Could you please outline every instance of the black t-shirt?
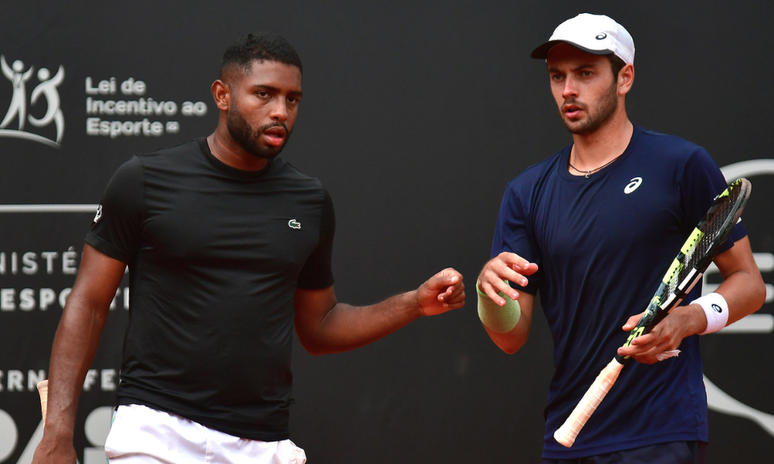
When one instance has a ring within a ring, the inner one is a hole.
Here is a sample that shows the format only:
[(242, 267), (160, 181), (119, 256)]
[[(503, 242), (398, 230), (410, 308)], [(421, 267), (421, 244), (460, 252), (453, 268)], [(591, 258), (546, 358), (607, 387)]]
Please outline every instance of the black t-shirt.
[(325, 288), (333, 284), (331, 252), (335, 223), (332, 201), (318, 180), (304, 175), (278, 157), (270, 161), (263, 171), (251, 172), (231, 168), (213, 157), (204, 138), (179, 146), (132, 158), (118, 169), (106, 189), (97, 218), (85, 240), (104, 254), (129, 264), (130, 308), (118, 395), (119, 404), (141, 404), (178, 415), (235, 436), (271, 442), (287, 438), (292, 376), (290, 369), (295, 288)]

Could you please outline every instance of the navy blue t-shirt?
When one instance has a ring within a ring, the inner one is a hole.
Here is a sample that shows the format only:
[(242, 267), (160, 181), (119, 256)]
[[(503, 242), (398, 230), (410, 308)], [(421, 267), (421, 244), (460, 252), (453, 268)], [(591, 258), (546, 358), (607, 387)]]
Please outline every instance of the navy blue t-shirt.
[[(676, 440), (708, 440), (707, 407), (697, 335), (689, 337), (681, 343), (679, 356), (651, 366), (631, 361), (569, 450), (556, 442), (552, 434), (565, 420), (604, 366), (611, 360), (628, 335), (621, 328), (629, 317), (645, 310), (673, 258), (726, 183), (717, 165), (703, 148), (679, 138), (635, 127), (629, 146), (613, 164), (587, 177), (570, 175), (567, 160), (572, 146), (529, 168), (508, 184), (501, 206), (492, 247), (492, 257), (503, 251), (514, 252), (539, 266), (526, 288), (514, 287), (539, 296), (553, 336), (555, 373), (551, 383), (545, 415), (546, 423), (544, 458), (572, 459)], [(725, 250), (747, 233), (740, 223), (725, 246)], [(699, 284), (684, 301), (689, 302), (700, 295)]]

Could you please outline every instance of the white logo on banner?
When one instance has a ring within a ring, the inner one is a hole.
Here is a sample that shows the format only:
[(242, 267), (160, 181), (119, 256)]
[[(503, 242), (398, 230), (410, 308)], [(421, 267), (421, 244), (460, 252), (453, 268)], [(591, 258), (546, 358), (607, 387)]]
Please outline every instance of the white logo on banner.
[[(726, 414), (746, 418), (755, 422), (774, 437), (774, 415), (760, 411), (739, 401), (726, 393), (708, 379), (705, 374), (704, 382), (707, 393), (709, 409)], [(718, 334), (744, 333), (749, 334), (771, 334), (774, 330), (774, 315), (761, 313), (754, 313), (724, 328)], [(741, 162), (726, 166), (721, 169), (725, 177), (729, 182), (741, 177), (749, 177), (757, 175), (774, 175), (774, 159), (760, 159)], [(754, 253), (755, 262), (762, 273), (774, 271), (774, 253)], [(707, 276), (719, 272), (715, 265), (711, 264), (704, 276), (703, 293), (707, 294), (715, 290), (719, 285), (707, 283)], [(774, 286), (766, 283), (766, 303), (774, 302)]]
[[(46, 144), (58, 148), (61, 142), (65, 127), (64, 118), (60, 105), (60, 99), (57, 87), (63, 82), (65, 73), (64, 68), (61, 64), (56, 74), (52, 76), (50, 71), (45, 68), (40, 68), (36, 75), (39, 82), (30, 95), (29, 102), (31, 106), (42, 103), (45, 99), (46, 113), (39, 119), (28, 114), (27, 105), (27, 83), (31, 80), (34, 73), (34, 66), (30, 66), (27, 70), (23, 61), (17, 59), (9, 66), (4, 55), (0, 55), (0, 69), (2, 73), (12, 86), (12, 97), (7, 111), (0, 125), (0, 136), (20, 138)], [(35, 127), (44, 127), (54, 123), (56, 130), (56, 139), (52, 140), (37, 134), (24, 130), (26, 121)], [(15, 129), (8, 128), (15, 120), (17, 124)]]

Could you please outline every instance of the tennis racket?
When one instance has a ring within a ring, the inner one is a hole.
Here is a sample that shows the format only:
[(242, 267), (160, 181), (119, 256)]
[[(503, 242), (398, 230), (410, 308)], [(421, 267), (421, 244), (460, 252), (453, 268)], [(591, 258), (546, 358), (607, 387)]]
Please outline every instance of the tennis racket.
[[(651, 331), (653, 327), (665, 317), (673, 307), (677, 306), (701, 278), (704, 272), (740, 218), (751, 191), (751, 184), (747, 179), (741, 178), (732, 183), (729, 187), (716, 197), (712, 206), (690, 235), (664, 276), (659, 287), (636, 326), (630, 333), (623, 347), (628, 347), (634, 339)], [(602, 370), (586, 393), (561, 427), (555, 431), (554, 438), (565, 447), (571, 447), (579, 433), (617, 379), (619, 374), (629, 358), (616, 354), (613, 360)]]

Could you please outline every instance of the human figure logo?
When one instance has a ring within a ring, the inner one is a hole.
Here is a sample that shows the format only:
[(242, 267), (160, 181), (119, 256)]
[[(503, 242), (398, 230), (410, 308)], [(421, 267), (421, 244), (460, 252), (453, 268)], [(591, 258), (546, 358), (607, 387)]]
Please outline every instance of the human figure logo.
[[(65, 72), (64, 67), (60, 65), (56, 74), (52, 76), (50, 71), (46, 68), (40, 68), (37, 73), (38, 84), (32, 91), (29, 98), (30, 106), (40, 104), (39, 100), (45, 100), (46, 110), (41, 119), (28, 114), (27, 83), (32, 79), (34, 72), (34, 66), (27, 67), (23, 61), (17, 59), (9, 66), (4, 55), (0, 55), (0, 69), (2, 73), (12, 86), (12, 97), (7, 111), (0, 125), (0, 137), (13, 137), (42, 143), (57, 148), (61, 147), (61, 143), (64, 132), (65, 125), (63, 113), (61, 109), (58, 87), (64, 80)], [(26, 121), (39, 128), (54, 124), (56, 131), (55, 139), (50, 139), (35, 133), (24, 130)], [(15, 120), (17, 125), (11, 126)]]

